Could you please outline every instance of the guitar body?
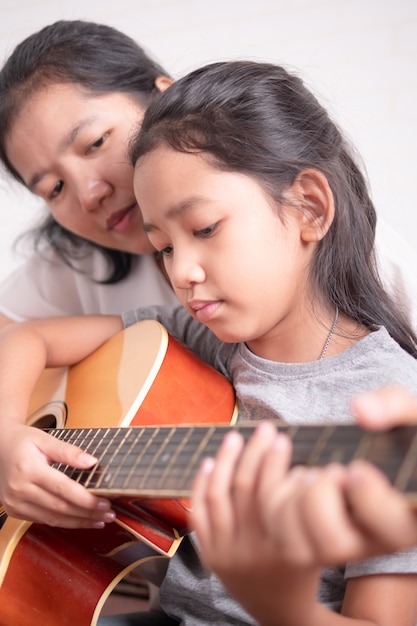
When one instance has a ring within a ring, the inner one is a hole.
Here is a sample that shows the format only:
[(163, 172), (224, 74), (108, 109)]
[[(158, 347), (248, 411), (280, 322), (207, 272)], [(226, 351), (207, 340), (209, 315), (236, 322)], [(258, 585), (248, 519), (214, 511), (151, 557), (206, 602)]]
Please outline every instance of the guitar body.
[[(100, 530), (59, 529), (8, 518), (0, 531), (0, 626), (71, 626), (95, 626), (106, 598), (121, 579), (131, 570), (139, 566), (147, 568), (147, 574), (152, 580), (153, 569), (157, 573), (156, 561), (174, 555), (187, 528), (188, 499), (142, 498), (129, 496), (118, 498), (113, 503), (117, 513), (117, 521)], [(233, 388), (227, 380), (171, 337), (157, 321), (144, 321), (131, 326), (114, 337), (86, 359), (67, 370), (49, 370), (33, 395), (28, 423), (42, 427), (81, 428), (234, 423), (237, 414)]]

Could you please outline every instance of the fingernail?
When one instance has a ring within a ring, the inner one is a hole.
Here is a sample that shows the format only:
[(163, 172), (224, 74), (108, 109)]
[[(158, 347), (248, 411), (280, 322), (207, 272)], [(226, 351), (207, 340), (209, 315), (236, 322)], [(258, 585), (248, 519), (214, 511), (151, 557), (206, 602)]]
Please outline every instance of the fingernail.
[(210, 474), (212, 471), (214, 467), (215, 463), (214, 459), (210, 457), (208, 457), (204, 459), (203, 460), (200, 467), (200, 471), (205, 474)]
[(80, 462), (86, 465), (92, 465), (97, 463), (98, 462), (97, 458), (85, 452), (84, 452), (80, 454), (79, 460)]
[(91, 528), (97, 529), (101, 529), (105, 527), (105, 523), (102, 521), (97, 521), (92, 524)]
[(229, 431), (225, 436), (223, 442), (226, 445), (232, 447), (236, 447), (240, 445), (241, 445), (242, 440), (242, 436), (236, 431)]

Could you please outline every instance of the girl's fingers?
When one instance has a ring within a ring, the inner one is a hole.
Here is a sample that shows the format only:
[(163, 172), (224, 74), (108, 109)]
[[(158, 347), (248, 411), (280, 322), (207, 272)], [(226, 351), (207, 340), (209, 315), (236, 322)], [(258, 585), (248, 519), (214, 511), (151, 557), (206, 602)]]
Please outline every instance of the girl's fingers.
[[(256, 504), (260, 482), (265, 481), (265, 459), (269, 452), (274, 449), (278, 438), (278, 434), (274, 425), (270, 422), (264, 421), (259, 424), (247, 444), (238, 462), (233, 480), (234, 502), (237, 515), (242, 524), (247, 524), (253, 515), (256, 517)], [(280, 477), (278, 473), (273, 477), (268, 477), (277, 484)]]
[(77, 515), (77, 512), (71, 509), (71, 512), (60, 514), (59, 509), (52, 509), (43, 506), (37, 503), (22, 503), (20, 510), (18, 515), (9, 514), (16, 518), (48, 525), (54, 527), (66, 528), (70, 529), (83, 528), (87, 529), (92, 528), (98, 529), (103, 528), (106, 524), (115, 520), (116, 516), (112, 511), (108, 511), (105, 515), (101, 514), (97, 519), (93, 516), (87, 518), (83, 515)]
[(53, 461), (80, 468), (91, 466), (95, 459), (85, 455), (80, 449), (55, 439), (42, 431), (22, 426), (16, 432), (19, 445), (9, 454), (7, 469), (4, 473), (1, 498), (3, 506), (9, 515), (49, 524), (69, 527), (75, 520), (78, 525), (80, 518), (85, 526), (100, 521), (108, 521), (110, 516), (105, 514), (111, 513), (110, 502), (104, 498), (99, 498), (86, 490), (83, 486), (50, 465)]
[(234, 471), (244, 445), (243, 439), (239, 433), (231, 431), (226, 436), (214, 460), (205, 460), (200, 468), (193, 485), (192, 510), (190, 517), (191, 526), (197, 531), (200, 542), (208, 546), (212, 542), (227, 542), (235, 526), (235, 516), (232, 495)]
[(279, 484), (287, 477), (290, 465), (292, 454), (292, 442), (286, 435), (278, 432), (275, 437), (271, 439), (271, 446), (265, 452), (262, 459), (262, 463), (259, 471), (257, 491), (257, 502), (259, 510), (263, 512), (267, 519), (273, 518), (273, 514), (270, 510), (270, 506), (274, 506), (274, 498)]
[(401, 548), (417, 544), (417, 512), (405, 498), (391, 486), (385, 477), (374, 467), (363, 461), (355, 461), (349, 468), (346, 495), (352, 514), (356, 522), (367, 536), (367, 542), (373, 554), (395, 551)]
[(350, 512), (346, 505), (345, 490), (347, 468), (333, 464), (305, 475), (305, 480), (309, 483), (300, 501), (300, 518), (308, 543), (310, 554), (306, 553), (306, 560), (311, 559), (311, 564), (326, 566), (335, 565), (362, 556), (368, 539), (352, 520)]
[[(33, 473), (31, 482), (24, 481), (21, 490), (18, 486), (11, 492), (6, 494), (3, 504), (5, 509), (9, 515), (55, 526), (71, 527), (72, 523), (71, 518), (81, 519), (86, 527), (99, 521), (107, 523), (114, 520), (114, 513), (111, 509), (110, 501), (104, 498), (99, 498), (88, 491), (81, 485), (58, 471), (48, 466), (42, 466)], [(45, 517), (40, 517), (41, 510)]]
[(417, 400), (410, 392), (403, 388), (398, 386), (389, 386), (376, 391), (360, 394), (351, 402), (352, 410), (359, 424), (366, 428), (373, 429), (384, 429), (403, 424), (417, 424)]
[(93, 466), (98, 461), (95, 457), (75, 446), (66, 442), (61, 441), (46, 433), (41, 432), (42, 438), (36, 441), (36, 444), (40, 452), (50, 464), (57, 463), (74, 467), (78, 469), (87, 469)]
[(212, 531), (211, 530), (211, 524), (206, 502), (206, 495), (211, 472), (213, 471), (215, 461), (211, 458), (205, 458), (201, 464), (194, 481), (192, 492), (191, 507), (191, 511), (189, 515), (189, 526), (196, 531), (201, 545), (204, 551), (205, 546), (210, 544)]

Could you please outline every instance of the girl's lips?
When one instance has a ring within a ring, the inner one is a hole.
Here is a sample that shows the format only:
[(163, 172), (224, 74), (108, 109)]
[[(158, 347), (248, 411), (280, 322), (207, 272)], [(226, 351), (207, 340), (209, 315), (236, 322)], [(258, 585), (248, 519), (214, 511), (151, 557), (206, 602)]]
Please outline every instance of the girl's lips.
[(222, 304), (222, 300), (216, 300), (218, 301), (194, 302), (189, 303), (190, 308), (194, 314), (194, 315), (200, 322), (205, 323), (209, 321), (215, 314), (219, 308)]
[(134, 204), (129, 207), (121, 210), (114, 213), (107, 219), (106, 224), (107, 230), (113, 230), (119, 232), (123, 232), (129, 229), (134, 209), (138, 205)]

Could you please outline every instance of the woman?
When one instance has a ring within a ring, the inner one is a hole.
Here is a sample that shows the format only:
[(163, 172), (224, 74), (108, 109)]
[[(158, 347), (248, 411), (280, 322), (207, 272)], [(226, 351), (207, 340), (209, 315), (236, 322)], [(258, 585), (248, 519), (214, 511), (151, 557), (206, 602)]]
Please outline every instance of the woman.
[(127, 36), (108, 26), (83, 21), (59, 21), (30, 36), (15, 48), (0, 73), (0, 156), (5, 167), (13, 176), (45, 201), (50, 212), (35, 234), (36, 249), (33, 257), (0, 287), (0, 310), (2, 321), (76, 313), (117, 313), (141, 304), (177, 302), (157, 264), (151, 246), (142, 230), (141, 216), (133, 194), (133, 170), (126, 157), (126, 146), (131, 129), (136, 126), (151, 99), (172, 82), (167, 73)]
[[(120, 313), (137, 305), (176, 303), (176, 297), (161, 271), (142, 227), (141, 216), (133, 194), (133, 170), (126, 157), (127, 142), (131, 129), (136, 126), (154, 95), (168, 87), (172, 82), (166, 71), (148, 56), (136, 42), (117, 30), (105, 25), (82, 21), (58, 21), (31, 35), (16, 47), (0, 72), (0, 157), (6, 169), (17, 179), (45, 201), (48, 211), (42, 224), (32, 233), (35, 246), (34, 254), (0, 286), (0, 326), (12, 321), (53, 315), (97, 313)], [(45, 374), (39, 385), (40, 404), (50, 399), (48, 378)]]

